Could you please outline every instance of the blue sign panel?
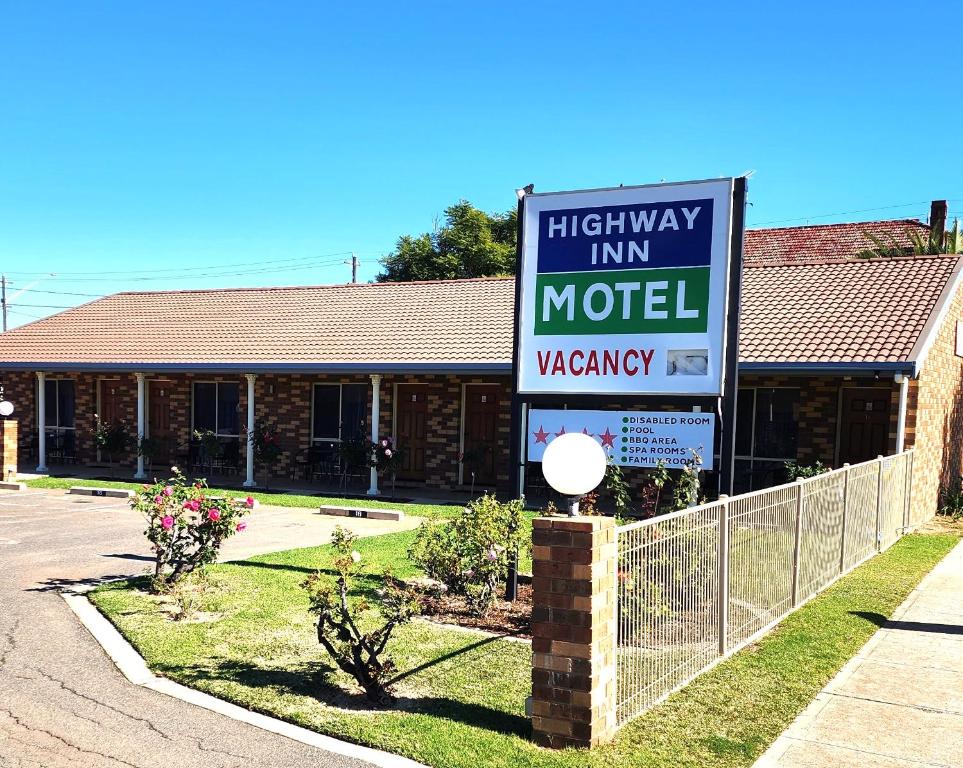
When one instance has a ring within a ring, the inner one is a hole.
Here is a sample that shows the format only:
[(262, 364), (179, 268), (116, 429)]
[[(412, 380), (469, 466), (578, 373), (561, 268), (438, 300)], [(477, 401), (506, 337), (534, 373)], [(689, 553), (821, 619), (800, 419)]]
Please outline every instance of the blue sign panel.
[(539, 212), (537, 273), (596, 271), (661, 267), (710, 266), (712, 251), (713, 221), (713, 199), (694, 199), (668, 202), (586, 208), (557, 209)]

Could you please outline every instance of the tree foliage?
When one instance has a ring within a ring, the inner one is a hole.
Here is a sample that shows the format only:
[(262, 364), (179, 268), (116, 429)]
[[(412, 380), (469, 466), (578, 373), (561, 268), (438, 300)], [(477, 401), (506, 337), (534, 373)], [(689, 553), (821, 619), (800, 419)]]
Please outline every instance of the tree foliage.
[(384, 271), (377, 278), (379, 282), (398, 282), (482, 277), (514, 274), (515, 268), (517, 211), (513, 208), (502, 214), (489, 214), (475, 207), (468, 201), (462, 200), (445, 209), (445, 223), (430, 233), (400, 236), (394, 251), (381, 260)]

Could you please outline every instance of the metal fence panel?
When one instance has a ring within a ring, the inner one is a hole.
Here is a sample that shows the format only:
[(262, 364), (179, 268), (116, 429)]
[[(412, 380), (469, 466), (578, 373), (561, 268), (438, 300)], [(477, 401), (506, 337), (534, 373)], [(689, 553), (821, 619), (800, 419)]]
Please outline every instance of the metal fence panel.
[(921, 512), (911, 509), (912, 450), (901, 454), (842, 468), (804, 481), (749, 493), (618, 528), (617, 717), (620, 724), (646, 710), (723, 657), (752, 641), (793, 609), (876, 552), (896, 541), (908, 527), (921, 523)]

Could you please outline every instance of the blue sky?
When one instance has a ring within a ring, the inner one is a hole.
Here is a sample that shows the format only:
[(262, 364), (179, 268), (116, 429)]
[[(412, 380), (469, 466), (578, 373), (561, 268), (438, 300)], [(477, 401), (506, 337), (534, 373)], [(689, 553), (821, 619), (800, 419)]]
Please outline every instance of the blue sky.
[(359, 253), (362, 279), (371, 278), (400, 233), (427, 231), (448, 204), (463, 197), (491, 211), (514, 205), (513, 189), (533, 181), (539, 191), (736, 175), (751, 169), (749, 225), (926, 216), (930, 198), (949, 198), (951, 215), (963, 210), (963, 179), (957, 126), (963, 123), (960, 57), (946, 41), (958, 26), (950, 3), (933, 3), (914, 20), (906, 4), (671, 3), (451, 3), (51, 2), (0, 4), (0, 269), (13, 280), (10, 325), (116, 290), (345, 282), (350, 274), (345, 252)]

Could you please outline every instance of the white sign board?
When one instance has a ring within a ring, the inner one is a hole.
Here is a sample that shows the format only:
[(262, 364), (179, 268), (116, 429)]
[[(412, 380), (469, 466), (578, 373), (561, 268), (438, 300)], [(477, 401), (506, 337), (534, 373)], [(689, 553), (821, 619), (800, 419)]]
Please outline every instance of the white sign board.
[(723, 390), (733, 179), (587, 191), (527, 195), (524, 200), (523, 236), (518, 327), (518, 392), (524, 394), (668, 394), (719, 396)]
[(693, 450), (702, 457), (702, 469), (712, 470), (713, 464), (713, 442), (716, 417), (713, 413), (531, 409), (528, 418), (527, 457), (529, 461), (539, 462), (548, 444), (556, 437), (567, 432), (583, 432), (596, 438), (618, 466), (655, 467), (661, 460), (667, 468), (680, 468), (691, 458)]

